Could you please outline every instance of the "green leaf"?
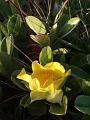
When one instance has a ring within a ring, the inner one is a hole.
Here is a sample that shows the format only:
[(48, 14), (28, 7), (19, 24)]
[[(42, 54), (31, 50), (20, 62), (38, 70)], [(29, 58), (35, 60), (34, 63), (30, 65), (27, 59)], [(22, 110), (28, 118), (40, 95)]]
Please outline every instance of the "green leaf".
[(6, 52), (8, 56), (9, 55), (12, 55), (13, 51), (13, 45), (14, 41), (12, 33), (10, 36), (4, 37), (0, 44), (0, 52)]
[(81, 85), (82, 87), (82, 80), (78, 79), (75, 79), (71, 78), (73, 79), (68, 79), (66, 83), (67, 88), (66, 89), (67, 94), (69, 94), (71, 98), (72, 95), (73, 97), (81, 93), (82, 89)]
[(1, 61), (0, 62), (0, 74), (4, 76), (7, 76), (7, 74), (5, 70)]
[(58, 39), (58, 35), (60, 31), (64, 25), (69, 19), (69, 16), (65, 14), (64, 14), (60, 16), (59, 17), (57, 20), (57, 14), (56, 16), (53, 27), (51, 28), (50, 35), (49, 34), (51, 41), (50, 40), (51, 43), (56, 42), (56, 39)]
[(8, 36), (8, 32), (7, 29), (4, 24), (0, 22), (0, 31), (2, 31), (2, 33), (6, 36)]
[[(19, 8), (19, 3), (20, 3), (20, 0), (12, 0), (13, 4), (11, 2), (9, 2), (9, 5), (12, 11), (12, 14), (19, 13), (20, 14), (20, 11), (17, 8)], [(15, 6), (17, 6), (17, 8)], [(14, 4), (14, 5), (13, 4)]]
[(2, 37), (1, 30), (0, 28), (0, 43), (2, 41)]
[(8, 55), (11, 55), (13, 52), (13, 47), (12, 43), (14, 43), (14, 41), (13, 36), (8, 36), (6, 39), (7, 52)]
[(85, 95), (90, 95), (90, 81), (82, 81), (82, 89)]
[(75, 108), (81, 112), (85, 114), (86, 114), (90, 115), (90, 96), (81, 95), (77, 97), (75, 101)]
[(71, 67), (70, 65), (71, 71), (72, 76), (73, 76), (80, 79), (85, 80), (86, 80), (90, 81), (90, 75), (81, 69), (77, 67), (72, 65)]
[(60, 16), (59, 17), (57, 23), (57, 33), (60, 31), (65, 24), (65, 22), (66, 24), (69, 19), (70, 19), (69, 16), (70, 15), (64, 14)]
[(0, 0), (0, 20), (2, 18), (7, 19), (12, 13), (12, 12), (9, 5), (6, 3), (5, 4), (5, 0)]
[(18, 70), (16, 69), (21, 69), (21, 67), (16, 60), (17, 59), (13, 56), (9, 55), (5, 52), (1, 52), (0, 55), (0, 65), (1, 69), (0, 67), (0, 72), (6, 74), (8, 78), (9, 77), (10, 78), (13, 71)]
[(57, 33), (59, 37), (60, 36), (62, 38), (69, 34), (78, 24), (80, 22), (80, 18), (78, 17), (74, 17), (76, 18), (71, 18), (70, 20), (66, 22), (64, 26), (60, 29), (59, 33)]
[(17, 70), (13, 72), (11, 76), (11, 79), (13, 83), (21, 89), (22, 89), (26, 91), (28, 91), (28, 90), (22, 81), (23, 80), (18, 79), (17, 76), (20, 72), (20, 70)]
[(21, 98), (20, 102), (21, 103), (19, 104), (25, 108), (29, 106), (31, 102), (30, 95), (31, 94), (26, 94), (25, 96)]
[(33, 16), (28, 16), (24, 19), (26, 19), (26, 22), (29, 27), (37, 34), (45, 34), (46, 32), (46, 30), (44, 24), (37, 18)]
[[(13, 71), (13, 69), (14, 71), (16, 67), (17, 69), (17, 65), (15, 59), (9, 55), (5, 52), (1, 52), (0, 55), (1, 66), (3, 67), (3, 71), (4, 69), (6, 73), (8, 76), (9, 78), (10, 76)], [(13, 66), (13, 67), (12, 68), (12, 66)]]
[(43, 65), (45, 65), (45, 64), (53, 61), (53, 55), (52, 50), (50, 46), (46, 46), (48, 47), (44, 47), (40, 53), (39, 58), (40, 63)]
[(49, 112), (55, 115), (65, 115), (67, 110), (67, 97), (65, 96), (63, 96), (63, 100), (61, 105), (57, 104), (51, 104), (50, 107)]
[(7, 55), (12, 55), (13, 51), (13, 47), (12, 43), (14, 43), (14, 40), (12, 35), (5, 37), (1, 42), (1, 46), (0, 50), (1, 48), (0, 52), (2, 52), (2, 51), (7, 53)]
[(6, 52), (7, 54), (7, 49), (6, 40), (9, 36), (5, 37), (4, 37), (1, 42), (0, 45), (0, 52)]
[(18, 34), (20, 31), (20, 29), (22, 21), (20, 15), (14, 14), (16, 15), (11, 16), (8, 21), (7, 26), (8, 34), (14, 33), (15, 35), (19, 35)]
[(36, 101), (32, 103), (28, 106), (28, 111), (34, 116), (40, 116), (46, 114), (47, 110), (47, 105), (42, 101)]
[(90, 120), (90, 115), (84, 115), (84, 117), (80, 120)]
[(1, 84), (0, 87), (0, 101), (3, 96), (3, 92)]
[(90, 54), (88, 54), (87, 57), (87, 61), (90, 66)]
[(74, 65), (78, 67), (84, 67), (82, 66), (87, 65), (87, 61), (86, 56), (85, 54), (79, 53), (80, 54), (75, 54), (72, 58), (70, 62), (71, 65)]
[(50, 43), (50, 39), (48, 35), (40, 34), (38, 35), (30, 35), (30, 36), (32, 39), (43, 47), (48, 46)]

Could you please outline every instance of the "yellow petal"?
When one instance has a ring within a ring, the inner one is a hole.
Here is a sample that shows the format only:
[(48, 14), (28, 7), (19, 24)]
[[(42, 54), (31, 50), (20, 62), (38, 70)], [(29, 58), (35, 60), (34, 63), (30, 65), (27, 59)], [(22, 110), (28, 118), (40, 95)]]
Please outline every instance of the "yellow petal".
[(54, 90), (56, 91), (52, 94), (53, 93), (49, 94), (48, 95), (46, 99), (48, 101), (52, 103), (57, 103), (61, 104), (62, 99), (63, 95), (63, 91), (61, 89), (59, 90)]
[(70, 69), (66, 72), (65, 77), (72, 75), (71, 74), (71, 69)]
[(61, 104), (62, 96), (63, 96), (63, 92), (60, 88), (60, 90), (56, 90), (53, 92), (49, 91), (51, 90), (49, 88), (48, 91), (42, 92), (44, 91), (37, 91), (39, 90), (35, 91), (31, 91), (30, 95), (31, 99), (31, 102), (33, 102), (37, 100), (44, 100), (45, 99), (49, 102), (53, 103), (57, 103)]
[(44, 67), (37, 62), (39, 61), (35, 61), (33, 62), (32, 63), (32, 71), (35, 72), (41, 71), (43, 68)]
[(53, 91), (53, 89), (51, 85), (47, 87), (45, 87), (45, 88), (40, 86), (40, 83), (38, 79), (36, 78), (34, 79), (32, 79), (29, 85), (30, 89), (31, 90), (35, 92), (44, 92)]
[(71, 70), (68, 70), (63, 76), (62, 78), (55, 81), (54, 80), (55, 89), (61, 89), (64, 84), (65, 84), (67, 77), (71, 75)]
[(45, 89), (51, 94), (52, 92), (52, 95), (55, 91), (55, 87), (53, 83), (49, 84), (51, 85), (47, 85), (49, 86), (43, 89)]
[(30, 86), (30, 90), (37, 91), (41, 90), (40, 89), (40, 84), (37, 78), (31, 80), (29, 86), (30, 84), (29, 88)]
[(50, 70), (58, 71), (62, 73), (65, 73), (65, 70), (63, 66), (58, 62), (51, 62), (47, 64), (43, 67)]
[(55, 89), (62, 88), (62, 87), (66, 80), (65, 76), (62, 77), (62, 78), (55, 81), (54, 80)]
[(65, 69), (64, 68), (60, 63), (56, 62), (52, 62), (45, 65), (44, 67), (41, 65), (36, 61), (35, 60), (32, 64), (33, 74), (32, 72), (32, 77), (33, 79), (36, 78), (40, 81), (40, 85), (43, 86), (46, 82), (47, 81), (53, 81), (61, 78), (61, 76), (62, 78), (65, 72)]
[[(44, 88), (38, 88), (37, 86), (37, 89), (33, 89), (30, 94), (31, 100), (31, 102), (33, 102), (37, 100), (41, 100), (44, 99), (42, 100), (46, 99), (46, 101), (48, 97), (52, 97), (50, 96), (56, 93), (55, 92), (54, 85), (52, 84), (51, 83), (48, 87)], [(51, 100), (51, 99), (50, 98), (50, 100)]]
[(31, 80), (31, 75), (27, 74), (24, 68), (23, 68), (19, 74), (18, 73), (17, 78), (25, 81), (29, 83)]
[(46, 99), (46, 97), (48, 93), (46, 92), (37, 92), (31, 91), (30, 95), (31, 101), (32, 102), (36, 101), (37, 100), (42, 100)]

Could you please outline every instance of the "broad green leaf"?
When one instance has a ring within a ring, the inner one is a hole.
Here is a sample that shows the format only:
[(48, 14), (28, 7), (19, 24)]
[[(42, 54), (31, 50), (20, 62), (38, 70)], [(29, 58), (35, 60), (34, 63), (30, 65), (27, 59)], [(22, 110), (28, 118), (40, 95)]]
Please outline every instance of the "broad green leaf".
[(17, 70), (13, 72), (11, 76), (11, 81), (17, 86), (21, 89), (27, 91), (28, 91), (28, 90), (24, 84), (23, 84), (22, 80), (18, 79), (17, 76), (20, 72), (20, 70)]
[(87, 61), (86, 56), (85, 54), (80, 53), (78, 54), (73, 55), (72, 60), (71, 58), (70, 64), (78, 67), (84, 67), (82, 66), (87, 65)]
[[(12, 11), (12, 14), (19, 13), (20, 14), (20, 11), (17, 8), (19, 8), (19, 2), (20, 2), (20, 0), (12, 0), (13, 4), (11, 2), (9, 2), (10, 7)], [(15, 6), (17, 6), (17, 8)], [(16, 5), (14, 6), (14, 5)], [(14, 4), (14, 5), (13, 4)]]
[(70, 19), (69, 16), (70, 15), (65, 14), (61, 15), (58, 19), (57, 24), (57, 33), (60, 32), (60, 31), (63, 27), (65, 24), (65, 22), (66, 24), (69, 19)]
[(46, 30), (44, 24), (37, 18), (33, 16), (28, 16), (24, 19), (26, 19), (26, 22), (29, 27), (37, 34), (45, 34), (46, 32)]
[(3, 96), (3, 90), (1, 84), (0, 87), (0, 101)]
[(80, 79), (85, 80), (86, 80), (90, 81), (90, 75), (84, 71), (80, 68), (72, 65), (71, 67), (70, 65), (71, 71), (72, 76), (73, 76)]
[(75, 108), (81, 112), (85, 114), (86, 114), (90, 115), (90, 96), (81, 95), (77, 97), (75, 101)]
[(11, 75), (13, 71), (18, 70), (16, 69), (21, 69), (22, 66), (19, 65), (15, 57), (7, 54), (7, 53), (2, 51), (1, 53), (0, 51), (0, 71), (1, 73), (6, 75), (6, 76), (10, 78)]
[(46, 114), (47, 110), (47, 105), (42, 101), (36, 101), (32, 103), (27, 107), (27, 110), (32, 114), (30, 115), (39, 116)]
[(90, 120), (90, 115), (84, 115), (84, 117), (80, 120)]
[(58, 20), (55, 20), (54, 24), (51, 29), (50, 33), (50, 37), (51, 41), (49, 42), (53, 43), (51, 42), (56, 42), (56, 40), (60, 37), (58, 35), (60, 31), (64, 25), (69, 19), (69, 16), (65, 14), (64, 14), (60, 16), (59, 16)]
[[(5, 52), (1, 52), (0, 54), (0, 58), (1, 64), (6, 72), (8, 74), (6, 75), (10, 75), (8, 76), (9, 78), (11, 74), (16, 67), (17, 69), (17, 66), (15, 62), (15, 59), (9, 55)], [(12, 66), (13, 66), (13, 67), (12, 68)]]
[(52, 16), (55, 16), (58, 12), (60, 9), (60, 3), (56, 1), (55, 2), (52, 7), (53, 8), (52, 11)]
[(82, 89), (85, 95), (90, 95), (90, 81), (82, 81)]
[(55, 115), (65, 115), (67, 111), (67, 97), (65, 96), (63, 96), (62, 104), (61, 105), (59, 104), (51, 104), (50, 107), (49, 112)]
[(1, 46), (0, 44), (1, 48), (0, 47), (1, 51), (0, 49), (1, 53), (2, 51), (7, 53), (7, 55), (12, 55), (13, 51), (13, 47), (12, 43), (14, 43), (14, 40), (12, 35), (5, 37), (4, 38), (1, 42)]
[(0, 32), (0, 51), (1, 53), (1, 48), (2, 42), (2, 38), (1, 29)]
[(81, 52), (82, 50), (76, 45), (61, 38), (60, 39), (57, 35), (56, 39), (53, 44), (54, 45), (54, 49), (56, 49), (62, 47), (62, 45), (66, 46), (74, 50), (79, 51)]
[(7, 76), (7, 74), (4, 68), (2, 63), (1, 62), (0, 60), (0, 74), (4, 76)]
[(68, 88), (66, 88), (67, 95), (68, 94), (71, 96), (69, 97), (73, 96), (73, 97), (79, 94), (80, 92), (81, 94), (82, 89), (81, 85), (82, 87), (82, 80), (78, 79), (70, 78), (72, 79), (69, 79), (67, 80), (66, 85)]
[(55, 29), (53, 28), (52, 28), (49, 34), (50, 39), (51, 41), (50, 40), (51, 46), (57, 37), (56, 36), (56, 27)]
[(18, 14), (14, 14), (16, 15), (11, 16), (8, 21), (7, 26), (8, 34), (14, 33), (15, 35), (19, 35), (18, 34), (20, 31), (21, 24), (22, 22), (21, 18)]
[(13, 47), (12, 43), (14, 43), (14, 40), (12, 34), (10, 37), (9, 35), (6, 39), (6, 41), (7, 53), (9, 55), (11, 55), (13, 51)]
[(57, 40), (57, 44), (59, 44), (59, 42), (75, 50), (77, 50), (81, 52), (82, 50), (76, 45), (72, 43), (67, 41), (60, 38), (60, 39)]
[(32, 39), (43, 47), (48, 46), (50, 43), (50, 39), (48, 35), (40, 34), (38, 35), (30, 35), (30, 36)]
[(9, 37), (9, 36), (5, 37), (4, 37), (1, 42), (0, 45), (0, 52), (6, 52), (7, 54), (7, 49), (6, 42), (6, 38)]
[[(9, 5), (6, 3), (5, 4), (5, 0), (0, 0), (0, 20), (1, 18), (7, 19), (12, 13), (12, 12)], [(2, 20), (3, 20), (4, 19), (2, 19)]]
[(53, 56), (52, 49), (48, 46), (46, 47), (44, 47), (40, 53), (39, 58), (40, 63), (43, 65), (45, 65), (45, 64), (53, 61)]
[(1, 29), (0, 30), (0, 43), (2, 39)]
[(2, 31), (2, 33), (6, 36), (8, 36), (8, 32), (6, 27), (5, 27), (4, 23), (1, 23), (0, 21), (0, 31)]
[(76, 18), (71, 18), (70, 20), (66, 22), (64, 26), (60, 29), (59, 33), (57, 33), (59, 37), (60, 36), (62, 38), (69, 34), (78, 24), (80, 22), (80, 18), (78, 17), (74, 17)]
[(25, 108), (29, 106), (31, 102), (30, 95), (31, 94), (26, 94), (25, 96), (21, 98), (20, 102), (20, 106), (21, 105)]
[(87, 61), (90, 66), (90, 54), (88, 54), (87, 57)]

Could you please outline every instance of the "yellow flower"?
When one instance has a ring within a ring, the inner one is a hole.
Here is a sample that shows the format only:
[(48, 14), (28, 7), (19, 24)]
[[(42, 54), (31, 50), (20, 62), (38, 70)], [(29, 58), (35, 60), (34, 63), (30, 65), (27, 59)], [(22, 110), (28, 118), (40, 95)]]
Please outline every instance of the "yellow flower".
[[(38, 100), (46, 99), (48, 101), (52, 103), (58, 103), (60, 104), (62, 99), (63, 93), (62, 89), (61, 88), (65, 82), (66, 77), (69, 75), (70, 75), (70, 70), (66, 72), (65, 73), (65, 69), (60, 63), (56, 62), (51, 62), (47, 64), (44, 66), (40, 65), (37, 61), (33, 61), (35, 62), (32, 62), (32, 69), (33, 73), (30, 75), (26, 73), (25, 69), (22, 69), (22, 70), (18, 76), (16, 77), (19, 79), (23, 80), (26, 86), (31, 90), (30, 94), (31, 100), (31, 102)], [(28, 87), (27, 85), (26, 83), (28, 83)]]

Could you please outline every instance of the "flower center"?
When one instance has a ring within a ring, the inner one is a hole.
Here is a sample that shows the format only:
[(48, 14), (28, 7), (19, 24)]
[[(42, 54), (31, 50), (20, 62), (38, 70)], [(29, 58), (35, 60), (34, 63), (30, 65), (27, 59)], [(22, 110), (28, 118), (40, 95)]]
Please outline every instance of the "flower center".
[(62, 74), (61, 76), (59, 72), (59, 74), (51, 70), (45, 70), (41, 71), (32, 73), (32, 78), (37, 78), (39, 81), (41, 86), (43, 86), (47, 80), (54, 81), (62, 77)]

